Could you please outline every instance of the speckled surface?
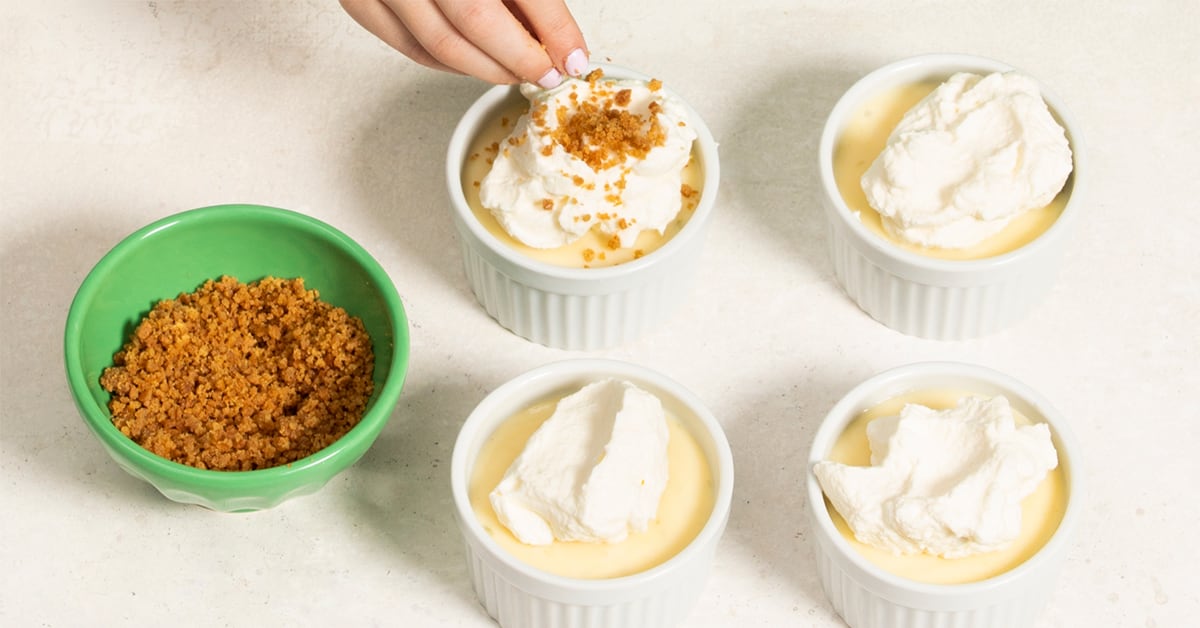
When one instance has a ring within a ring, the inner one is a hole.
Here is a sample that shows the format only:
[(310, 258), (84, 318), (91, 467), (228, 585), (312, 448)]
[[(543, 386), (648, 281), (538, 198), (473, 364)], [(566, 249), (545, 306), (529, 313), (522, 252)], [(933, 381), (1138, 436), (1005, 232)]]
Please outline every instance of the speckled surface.
[[(501, 329), (477, 306), (465, 282), (444, 189), (443, 156), (456, 118), (486, 86), (415, 66), (358, 28), (333, 1), (64, 2), (0, 5), (0, 536), (0, 624), (10, 626), (137, 625), (492, 625), (472, 595), (451, 510), (448, 461), (458, 426), (486, 392), (531, 367), (577, 354), (535, 346)], [(632, 345), (585, 354), (625, 359), (658, 369), (695, 390), (726, 428), (738, 467), (734, 507), (712, 579), (688, 626), (841, 626), (819, 589), (809, 546), (800, 478), (815, 425), (841, 394), (878, 370), (923, 359), (965, 360), (996, 368), (1035, 386), (1069, 417), (1088, 454), (1090, 502), (1062, 578), (1040, 626), (1188, 626), (1200, 615), (1197, 525), (1200, 364), (1200, 211), (1200, 84), (1187, 61), (1200, 58), (1200, 44), (1186, 26), (1200, 21), (1195, 2), (897, 3), (882, 1), (752, 2), (611, 0), (574, 6), (595, 56), (660, 77), (701, 112), (721, 145), (723, 181), (698, 289), (670, 324)], [(61, 346), (67, 306), (84, 275), (111, 246), (137, 227), (179, 210), (225, 202), (255, 202), (298, 210), (329, 222), (361, 242), (390, 272), (411, 315), (413, 356), (408, 384), (389, 426), (363, 459), (319, 493), (255, 515), (224, 515), (171, 503), (112, 464), (76, 414), (65, 383)], [(815, 148), (823, 119), (841, 92), (866, 71), (893, 60), (925, 52), (965, 52), (998, 58), (1039, 77), (1068, 103), (1083, 128), (1093, 167), (1086, 211), (1054, 291), (1023, 323), (993, 336), (963, 343), (901, 337), (862, 315), (834, 284), (819, 204)]]

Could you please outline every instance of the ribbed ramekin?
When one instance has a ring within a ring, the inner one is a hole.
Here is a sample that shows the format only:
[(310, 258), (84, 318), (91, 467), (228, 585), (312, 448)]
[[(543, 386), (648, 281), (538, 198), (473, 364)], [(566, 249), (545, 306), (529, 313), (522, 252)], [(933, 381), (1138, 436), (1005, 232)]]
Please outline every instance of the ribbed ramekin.
[[(718, 544), (728, 520), (733, 488), (733, 462), (728, 442), (718, 422), (697, 397), (672, 379), (642, 366), (607, 359), (577, 359), (548, 364), (520, 375), (489, 394), (467, 418), (457, 438), (451, 461), (451, 479), (456, 518), (463, 537), (472, 585), (482, 606), (504, 628), (661, 628), (680, 624), (688, 615), (704, 590)], [(605, 579), (581, 579), (558, 576), (527, 565), (507, 552), (488, 535), (473, 513), (468, 491), (473, 465), (485, 441), (499, 424), (538, 401), (557, 395), (565, 395), (593, 381), (610, 377), (627, 380), (659, 397), (667, 411), (680, 420), (701, 445), (714, 475), (715, 503), (706, 525), (684, 549), (662, 564), (631, 576)]]
[[(1007, 628), (1032, 625), (1052, 594), (1084, 505), (1083, 466), (1080, 448), (1064, 417), (1038, 392), (1009, 376), (981, 366), (950, 362), (927, 362), (898, 367), (874, 376), (847, 393), (826, 416), (815, 436), (809, 458), (806, 486), (817, 570), (824, 589), (836, 612), (853, 628)], [(836, 440), (852, 420), (871, 407), (907, 392), (932, 389), (961, 390), (991, 396), (1003, 393), (1015, 409), (1031, 420), (1048, 424), (1066, 480), (1068, 503), (1058, 528), (1042, 548), (1022, 564), (993, 578), (967, 584), (944, 585), (916, 582), (885, 571), (859, 554), (834, 526), (821, 488), (811, 469), (816, 462), (826, 459)]]
[[(684, 227), (659, 249), (623, 265), (600, 268), (566, 268), (530, 259), (495, 238), (475, 217), (466, 200), (461, 177), (473, 139), (499, 116), (505, 104), (520, 98), (516, 85), (489, 88), (466, 112), (453, 133), (447, 156), (447, 184), (468, 281), (479, 303), (500, 325), (534, 342), (560, 349), (588, 350), (612, 347), (634, 340), (664, 321), (686, 300), (691, 291), (717, 195), (720, 173), (717, 145), (701, 117), (687, 105), (692, 128), (697, 132), (696, 149), (704, 180), (697, 207)], [(647, 76), (617, 66), (599, 65), (606, 77), (650, 80)]]
[(898, 61), (873, 71), (854, 84), (835, 105), (825, 124), (819, 146), (819, 167), (823, 204), (828, 218), (830, 249), (835, 275), (845, 292), (862, 310), (886, 326), (906, 334), (942, 340), (956, 340), (988, 335), (1020, 321), (1051, 289), (1086, 186), (1086, 158), (1078, 126), (1061, 101), (1043, 85), (1039, 85), (1045, 101), (1066, 132), (1074, 160), (1069, 201), (1054, 225), (1033, 241), (1013, 251), (990, 258), (974, 260), (945, 260), (923, 256), (894, 246), (864, 226), (840, 194), (834, 176), (833, 153), (850, 117), (871, 97), (889, 88), (930, 80), (942, 80), (959, 71), (986, 73), (1015, 70), (1009, 65), (982, 57), (954, 54), (931, 54)]

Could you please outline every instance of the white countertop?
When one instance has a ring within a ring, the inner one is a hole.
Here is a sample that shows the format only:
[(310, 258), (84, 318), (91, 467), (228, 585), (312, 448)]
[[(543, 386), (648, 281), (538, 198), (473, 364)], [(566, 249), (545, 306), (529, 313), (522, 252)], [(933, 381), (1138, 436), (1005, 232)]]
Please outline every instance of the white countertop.
[[(0, 624), (7, 626), (138, 625), (279, 625), (490, 626), (468, 584), (448, 489), (450, 453), (459, 424), (486, 392), (533, 366), (579, 354), (536, 346), (499, 328), (476, 303), (465, 282), (443, 182), (444, 149), (457, 118), (486, 85), (416, 66), (363, 31), (332, 1), (5, 2), (0, 10), (0, 461)], [(691, 388), (710, 405), (729, 435), (737, 469), (734, 507), (709, 585), (687, 626), (841, 626), (820, 590), (811, 558), (801, 480), (814, 427), (842, 393), (879, 370), (915, 361), (945, 358), (989, 365), (1033, 385), (1068, 416), (1088, 455), (1089, 503), (1043, 626), (1190, 626), (1200, 617), (1198, 450), (1200, 446), (1200, 151), (1199, 4), (1191, 1), (1094, 2), (689, 1), (576, 0), (574, 8), (596, 58), (660, 76), (702, 114), (721, 145), (723, 179), (699, 288), (671, 323), (634, 344), (585, 355), (615, 357), (658, 369)], [(412, 356), (408, 382), (390, 423), (366, 457), (318, 493), (260, 513), (231, 515), (175, 504), (117, 468), (78, 417), (65, 382), (61, 345), (67, 306), (90, 267), (126, 234), (153, 220), (185, 209), (227, 202), (254, 202), (298, 210), (328, 222), (362, 243), (391, 274), (412, 320)], [(1083, 128), (1092, 168), (1087, 206), (1053, 293), (1024, 322), (1000, 334), (967, 342), (938, 342), (902, 336), (874, 322), (845, 298), (832, 277), (815, 173), (817, 137), (833, 101), (858, 77), (886, 62), (925, 52), (963, 52), (998, 58), (1038, 77), (1066, 101)]]

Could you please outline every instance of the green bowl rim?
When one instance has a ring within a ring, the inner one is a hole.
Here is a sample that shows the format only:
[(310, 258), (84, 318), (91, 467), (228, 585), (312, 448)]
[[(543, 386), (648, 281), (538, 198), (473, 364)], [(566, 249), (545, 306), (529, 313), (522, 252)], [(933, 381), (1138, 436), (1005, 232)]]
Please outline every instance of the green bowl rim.
[[(255, 204), (223, 204), (187, 210), (157, 220), (128, 235), (103, 256), (83, 280), (72, 302), (67, 316), (64, 347), (68, 384), (85, 421), (109, 448), (119, 451), (138, 467), (158, 476), (170, 476), (176, 481), (194, 485), (202, 483), (214, 488), (256, 483), (268, 484), (313, 469), (344, 450), (353, 448), (366, 439), (373, 439), (388, 421), (398, 400), (406, 376), (409, 357), (409, 330), (405, 310), (395, 286), (382, 266), (358, 243), (332, 226), (312, 217), (289, 210)], [(200, 469), (169, 460), (150, 452), (123, 434), (113, 425), (107, 408), (95, 403), (81, 369), (79, 352), (80, 320), (93, 299), (100, 277), (121, 260), (136, 244), (160, 231), (181, 225), (225, 220), (235, 214), (240, 217), (270, 218), (328, 239), (362, 266), (383, 295), (393, 329), (393, 349), (388, 378), (359, 423), (339, 439), (323, 449), (286, 465), (248, 471), (225, 471)]]

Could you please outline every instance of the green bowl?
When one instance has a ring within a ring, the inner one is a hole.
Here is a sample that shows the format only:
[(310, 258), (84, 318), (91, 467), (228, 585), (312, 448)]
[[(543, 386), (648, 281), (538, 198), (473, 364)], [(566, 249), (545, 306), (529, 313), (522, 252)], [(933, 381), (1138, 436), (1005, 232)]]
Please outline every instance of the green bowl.
[[(70, 307), (65, 330), (65, 361), (69, 386), (82, 418), (121, 468), (151, 484), (170, 500), (229, 512), (268, 509), (291, 497), (313, 493), (360, 458), (377, 438), (398, 400), (407, 370), (409, 347), (408, 324), (399, 295), (384, 269), (357, 243), (325, 223), (291, 211), (255, 205), (223, 205), (187, 211), (161, 219), (128, 236), (102, 258), (83, 281)], [(247, 283), (266, 277), (303, 278), (307, 288), (318, 290), (322, 299), (361, 319), (372, 339), (374, 356), (374, 392), (361, 422), (335, 443), (310, 456), (284, 466), (252, 471), (201, 470), (156, 456), (121, 433), (111, 422), (108, 393), (99, 385), (100, 374), (155, 302), (192, 291), (225, 274)]]

